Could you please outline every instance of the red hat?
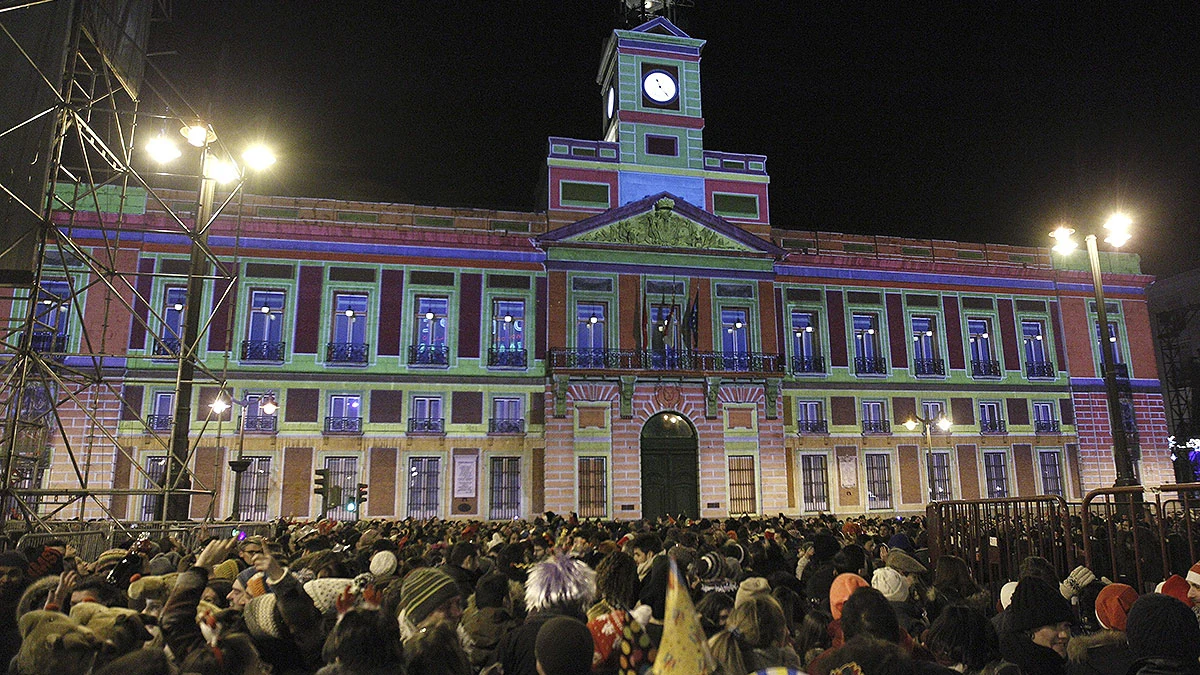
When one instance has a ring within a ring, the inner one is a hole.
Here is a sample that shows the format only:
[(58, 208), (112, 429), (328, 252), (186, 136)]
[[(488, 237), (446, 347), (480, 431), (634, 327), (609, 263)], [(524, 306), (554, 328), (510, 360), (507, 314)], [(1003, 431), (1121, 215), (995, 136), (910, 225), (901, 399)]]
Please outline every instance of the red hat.
[(1095, 603), (1095, 610), (1097, 618), (1103, 627), (1120, 631), (1125, 631), (1127, 615), (1133, 604), (1139, 597), (1135, 589), (1128, 585), (1120, 583), (1113, 583), (1104, 587), (1097, 596)]
[(1196, 562), (1189, 570), (1186, 576), (1186, 581), (1192, 584), (1200, 585), (1200, 562)]
[(834, 619), (841, 619), (843, 606), (852, 593), (859, 588), (869, 587), (867, 581), (857, 574), (849, 573), (843, 573), (835, 578), (830, 588), (829, 595), (831, 613)]
[(1175, 598), (1186, 604), (1189, 608), (1195, 604), (1188, 595), (1189, 587), (1189, 582), (1177, 574), (1173, 574), (1163, 582), (1159, 586), (1155, 591)]
[(842, 529), (842, 533), (847, 536), (854, 537), (862, 533), (862, 528), (860, 524), (855, 521), (849, 520), (844, 523)]

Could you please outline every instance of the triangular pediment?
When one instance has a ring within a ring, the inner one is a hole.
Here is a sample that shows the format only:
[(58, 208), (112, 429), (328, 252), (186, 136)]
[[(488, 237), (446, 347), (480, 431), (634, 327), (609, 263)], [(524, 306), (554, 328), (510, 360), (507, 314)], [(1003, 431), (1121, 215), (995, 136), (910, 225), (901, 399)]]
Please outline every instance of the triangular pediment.
[(701, 251), (722, 251), (782, 255), (784, 251), (769, 242), (750, 234), (726, 221), (668, 193), (663, 192), (549, 232), (538, 238), (542, 242), (606, 244)]
[(665, 34), (677, 37), (689, 38), (690, 36), (676, 26), (670, 21), (662, 16), (658, 16), (632, 29), (632, 32)]

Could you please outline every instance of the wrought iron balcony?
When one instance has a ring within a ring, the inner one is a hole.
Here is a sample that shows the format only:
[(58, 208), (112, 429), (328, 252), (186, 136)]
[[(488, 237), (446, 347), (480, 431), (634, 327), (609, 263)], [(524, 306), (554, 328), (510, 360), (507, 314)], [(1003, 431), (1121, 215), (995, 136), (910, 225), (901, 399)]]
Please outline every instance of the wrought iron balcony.
[(163, 431), (171, 429), (173, 425), (173, 415), (167, 415), (153, 414), (146, 416), (146, 425), (148, 429), (156, 431)]
[(797, 357), (792, 359), (792, 372), (798, 374), (803, 374), (826, 373), (824, 357), (818, 355), (814, 355), (810, 357)]
[(1029, 378), (1057, 378), (1057, 370), (1052, 362), (1038, 362), (1036, 363), (1026, 363), (1026, 376)]
[(666, 349), (660, 350), (561, 349), (550, 350), (550, 366), (554, 369), (586, 369), (719, 372), (782, 373), (785, 365), (785, 359), (779, 355), (753, 352), (738, 352), (732, 353)]
[(525, 420), (520, 418), (490, 418), (488, 428), (489, 433), (498, 434), (515, 434), (524, 433), (525, 429)]
[(448, 366), (449, 360), (449, 353), (447, 345), (434, 345), (417, 344), (408, 346), (408, 365), (423, 366)]
[(327, 343), (326, 363), (337, 364), (364, 365), (368, 364), (368, 353), (369, 345), (365, 343)]
[(980, 360), (972, 359), (970, 363), (972, 377), (999, 377), (1002, 375), (998, 360)]
[(526, 350), (522, 349), (503, 347), (492, 347), (488, 349), (487, 364), (490, 367), (507, 368), (525, 368), (527, 364)]
[(277, 417), (274, 415), (252, 415), (240, 417), (240, 423), (243, 431), (253, 433), (273, 433), (277, 431)]
[(1060, 433), (1060, 423), (1058, 420), (1040, 419), (1034, 419), (1034, 427), (1035, 433)]
[(863, 434), (887, 434), (891, 433), (890, 422), (887, 420), (863, 420), (862, 425)]
[(279, 341), (253, 340), (242, 340), (240, 360), (245, 361), (270, 362), (283, 362), (285, 353), (285, 342)]
[(180, 355), (181, 347), (181, 340), (178, 338), (165, 337), (160, 340), (154, 339), (152, 345), (152, 354), (155, 356), (162, 356), (172, 358), (176, 358)]
[(435, 418), (409, 418), (407, 427), (408, 433), (419, 434), (439, 434), (444, 433), (444, 418), (439, 417)]
[(326, 417), (325, 420), (324, 432), (328, 434), (357, 434), (362, 432), (362, 417)]
[[(1116, 363), (1114, 366), (1115, 377), (1119, 379), (1128, 379), (1129, 377), (1128, 365), (1123, 363)], [(1104, 376), (1106, 372), (1103, 364), (1101, 364), (1101, 375)]]
[(881, 357), (855, 357), (854, 362), (855, 374), (860, 375), (869, 374), (887, 374), (887, 362), (885, 358)]
[(984, 419), (980, 421), (980, 429), (982, 434), (1006, 434), (1007, 432), (1005, 420), (992, 420)]
[(797, 426), (798, 432), (802, 434), (824, 434), (828, 433), (828, 425), (826, 420), (797, 420)]
[(945, 376), (944, 360), (939, 358), (933, 358), (931, 359), (914, 359), (912, 371), (914, 375), (921, 376)]
[(40, 353), (53, 353), (60, 354), (66, 351), (67, 335), (63, 333), (58, 333), (50, 331), (34, 331), (31, 337), (31, 346), (32, 350)]

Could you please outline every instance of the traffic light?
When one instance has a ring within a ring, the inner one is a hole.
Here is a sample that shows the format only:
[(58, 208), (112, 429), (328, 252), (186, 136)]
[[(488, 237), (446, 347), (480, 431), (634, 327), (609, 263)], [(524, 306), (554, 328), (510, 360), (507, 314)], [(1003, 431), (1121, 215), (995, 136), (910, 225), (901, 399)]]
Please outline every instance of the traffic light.
[(364, 483), (359, 483), (357, 486), (357, 491), (356, 502), (360, 505), (366, 502), (368, 498), (367, 491), (368, 485)]
[(322, 515), (329, 510), (330, 496), (330, 487), (329, 483), (330, 473), (330, 469), (317, 469), (315, 473), (314, 494), (321, 496), (321, 511)]

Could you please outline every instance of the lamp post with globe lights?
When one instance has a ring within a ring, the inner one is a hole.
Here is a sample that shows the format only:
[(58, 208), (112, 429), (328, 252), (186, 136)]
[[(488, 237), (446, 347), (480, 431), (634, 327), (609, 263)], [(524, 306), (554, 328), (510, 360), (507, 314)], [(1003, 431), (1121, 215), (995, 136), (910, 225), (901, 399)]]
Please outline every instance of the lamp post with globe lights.
[[(1098, 326), (1096, 339), (1100, 342), (1101, 361), (1113, 448), (1117, 487), (1137, 485), (1138, 481), (1133, 466), (1119, 393), (1114, 352), (1116, 338), (1108, 335), (1109, 328), (1096, 234), (1086, 234), (1085, 239), (1091, 274)], [(1106, 233), (1105, 242), (1116, 248), (1122, 247), (1131, 237), (1132, 218), (1123, 213), (1114, 213), (1103, 226)], [(1056, 243), (1051, 250), (1066, 256), (1078, 247), (1072, 236), (1076, 230), (1066, 225), (1061, 225), (1050, 234)], [(1104, 343), (1107, 336), (1109, 344)]]
[[(243, 458), (245, 435), (248, 419), (244, 414), (238, 422), (239, 431), (236, 457), (228, 462), (230, 468), (234, 473), (234, 480), (231, 513), (231, 521), (241, 521), (241, 491), (243, 474), (249, 467), (251, 461)], [(252, 398), (238, 399), (231, 396), (227, 400), (222, 392), (209, 406), (220, 419), (231, 404), (237, 404), (245, 411), (253, 404)], [(258, 401), (259, 409), (268, 416), (274, 416), (279, 408), (273, 394), (267, 394)]]
[[(943, 433), (948, 432), (952, 426), (952, 422), (944, 414), (940, 414), (935, 417), (923, 417), (915, 414), (904, 422), (903, 426), (909, 431), (915, 431), (920, 425), (926, 443), (927, 459), (928, 464), (933, 453), (932, 440), (932, 431), (935, 427)], [(935, 499), (932, 472), (929, 472), (930, 484), (929, 488), (931, 501)]]
[[(222, 157), (217, 152), (217, 136), (211, 126), (200, 121), (183, 124), (180, 132), (188, 144), (199, 151), (198, 161), (200, 182), (191, 232), (190, 258), (178, 359), (175, 406), (166, 481), (166, 491), (162, 516), (164, 520), (187, 520), (190, 515), (190, 497), (186, 494), (172, 494), (173, 490), (191, 487), (184, 469), (188, 460), (192, 399), (202, 311), (201, 296), (209, 268), (208, 232), (215, 218), (213, 210), (217, 184), (238, 182), (234, 190), (240, 190), (245, 177), (245, 168), (263, 170), (275, 163), (275, 156), (263, 145), (250, 146), (242, 155), (243, 165)], [(172, 162), (184, 154), (174, 140), (165, 132), (147, 142), (145, 149), (150, 158), (161, 164)]]

